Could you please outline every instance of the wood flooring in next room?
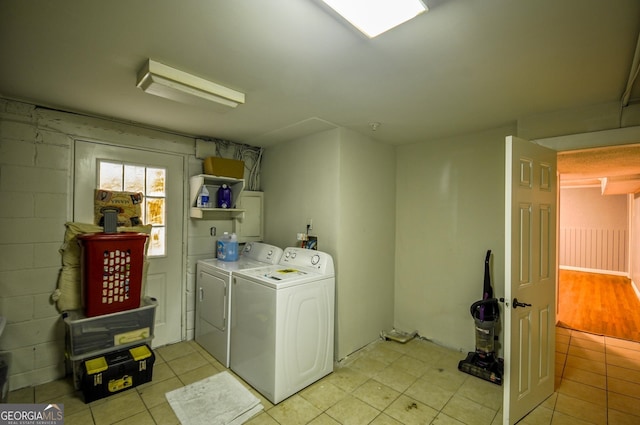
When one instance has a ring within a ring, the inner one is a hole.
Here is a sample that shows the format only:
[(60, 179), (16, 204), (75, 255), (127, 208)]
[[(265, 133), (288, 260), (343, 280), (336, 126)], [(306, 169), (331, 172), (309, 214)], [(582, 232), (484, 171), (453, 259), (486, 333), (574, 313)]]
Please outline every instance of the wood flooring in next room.
[(602, 335), (640, 342), (640, 302), (627, 277), (567, 270), (560, 270), (558, 282), (558, 322), (560, 326), (592, 333)]

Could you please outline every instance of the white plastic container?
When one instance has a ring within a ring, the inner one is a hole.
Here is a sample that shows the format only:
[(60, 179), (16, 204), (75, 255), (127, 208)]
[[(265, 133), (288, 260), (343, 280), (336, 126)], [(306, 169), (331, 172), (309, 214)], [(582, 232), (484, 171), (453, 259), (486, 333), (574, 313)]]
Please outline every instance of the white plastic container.
[(207, 185), (202, 185), (201, 191), (198, 195), (197, 199), (196, 206), (200, 208), (209, 208), (210, 206), (210, 201), (209, 192), (206, 186)]
[(217, 258), (222, 261), (238, 261), (238, 242), (237, 237), (235, 233), (229, 234), (225, 231), (223, 235), (217, 242)]

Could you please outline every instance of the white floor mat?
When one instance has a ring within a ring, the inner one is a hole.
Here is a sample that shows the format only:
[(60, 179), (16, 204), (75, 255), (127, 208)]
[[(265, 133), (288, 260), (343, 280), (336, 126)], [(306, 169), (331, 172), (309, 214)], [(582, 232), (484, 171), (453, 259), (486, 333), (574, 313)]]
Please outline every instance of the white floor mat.
[(225, 371), (205, 379), (169, 392), (165, 395), (168, 401), (182, 425), (240, 425), (261, 411), (263, 407), (258, 399), (252, 394), (236, 379)]

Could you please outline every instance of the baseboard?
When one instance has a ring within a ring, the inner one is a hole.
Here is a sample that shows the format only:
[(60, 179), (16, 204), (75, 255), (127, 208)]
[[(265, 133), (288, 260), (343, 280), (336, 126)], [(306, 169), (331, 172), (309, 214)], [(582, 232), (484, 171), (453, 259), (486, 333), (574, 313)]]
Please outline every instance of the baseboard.
[(584, 268), (569, 266), (560, 265), (558, 269), (566, 270), (582, 272), (593, 273), (612, 275), (618, 276), (629, 277), (629, 272), (616, 271), (596, 269)]

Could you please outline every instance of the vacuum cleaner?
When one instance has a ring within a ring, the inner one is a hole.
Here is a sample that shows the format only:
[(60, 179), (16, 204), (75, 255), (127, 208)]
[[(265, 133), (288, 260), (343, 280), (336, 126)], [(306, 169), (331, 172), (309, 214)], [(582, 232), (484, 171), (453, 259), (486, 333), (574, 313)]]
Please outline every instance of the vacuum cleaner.
[(469, 352), (466, 358), (458, 363), (458, 370), (499, 385), (502, 385), (504, 366), (503, 360), (496, 357), (494, 345), (496, 337), (495, 330), (499, 317), (499, 309), (498, 300), (494, 298), (490, 278), (489, 262), (492, 250), (488, 250), (486, 255), (485, 262), (483, 293), (483, 298), (470, 306), (470, 313), (474, 319), (475, 325), (476, 347), (475, 352)]

